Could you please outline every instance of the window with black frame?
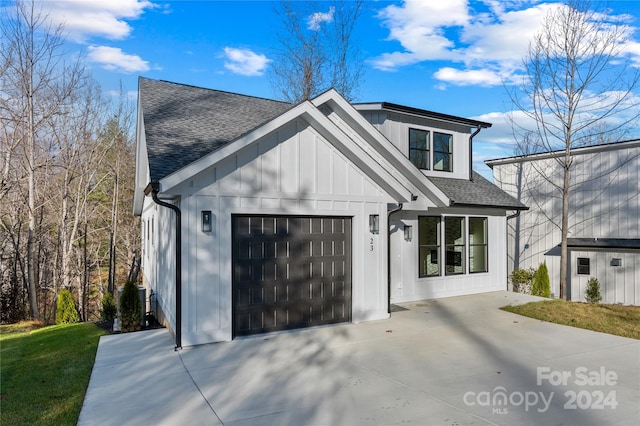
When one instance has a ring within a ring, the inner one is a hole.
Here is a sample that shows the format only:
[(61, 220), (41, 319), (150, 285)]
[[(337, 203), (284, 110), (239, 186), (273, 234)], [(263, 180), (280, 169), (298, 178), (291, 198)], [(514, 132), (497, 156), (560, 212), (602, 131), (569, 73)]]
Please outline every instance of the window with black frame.
[(488, 257), (487, 218), (479, 217), (469, 217), (469, 273), (483, 272), (487, 272), (488, 268), (487, 255)]
[(440, 217), (419, 217), (419, 277), (440, 276), (440, 264), (439, 260), (440, 246)]
[(577, 274), (585, 275), (589, 275), (590, 273), (590, 258), (578, 257), (577, 260)]
[(445, 217), (445, 252), (446, 256), (445, 263), (445, 274), (448, 275), (465, 274), (464, 264), (465, 252), (465, 217)]
[(433, 170), (452, 172), (452, 135), (442, 133), (434, 132), (433, 139), (434, 137), (434, 159)]
[(429, 154), (430, 138), (429, 131), (409, 128), (409, 158), (414, 165), (420, 169), (426, 170), (430, 168), (430, 158)]

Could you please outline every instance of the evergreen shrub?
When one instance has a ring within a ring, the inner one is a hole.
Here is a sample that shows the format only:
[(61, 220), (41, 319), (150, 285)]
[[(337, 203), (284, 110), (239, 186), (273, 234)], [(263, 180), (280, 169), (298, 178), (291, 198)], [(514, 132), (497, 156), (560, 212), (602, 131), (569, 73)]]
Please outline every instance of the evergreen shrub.
[(531, 294), (537, 296), (548, 298), (550, 297), (550, 281), (549, 276), (548, 269), (544, 261), (539, 267), (535, 273), (533, 278), (533, 282)]
[(78, 312), (76, 308), (75, 302), (71, 293), (68, 289), (62, 289), (59, 293), (57, 302), (56, 321), (57, 324), (68, 324), (75, 323), (79, 322), (79, 317)]
[(602, 299), (600, 288), (600, 284), (597, 278), (592, 277), (588, 280), (585, 298), (588, 303), (599, 303)]
[(141, 329), (141, 303), (140, 301), (138, 287), (135, 281), (127, 280), (125, 283), (120, 299), (120, 314), (121, 328), (123, 332), (134, 331)]
[(103, 295), (102, 302), (101, 319), (104, 321), (113, 321), (117, 315), (117, 307), (115, 303), (115, 300), (113, 296), (109, 291)]

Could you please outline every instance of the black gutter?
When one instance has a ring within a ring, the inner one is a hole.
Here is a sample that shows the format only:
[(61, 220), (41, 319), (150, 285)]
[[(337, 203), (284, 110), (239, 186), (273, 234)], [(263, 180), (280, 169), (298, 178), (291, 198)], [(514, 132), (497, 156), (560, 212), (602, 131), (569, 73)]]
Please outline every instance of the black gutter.
[[(403, 208), (403, 203), (399, 203), (397, 207), (393, 209), (388, 211), (387, 226), (388, 231), (387, 234), (387, 261), (388, 275), (387, 279), (388, 283), (388, 313), (391, 314), (391, 237), (390, 218), (392, 214), (401, 211)], [(412, 202), (414, 197), (412, 196)]]
[(481, 131), (483, 127), (479, 126), (478, 126), (476, 130), (470, 135), (469, 142), (469, 180), (473, 182), (473, 170), (472, 166), (473, 158), (473, 153), (472, 148), (473, 138)]
[(158, 198), (159, 188), (159, 182), (155, 181), (150, 183), (145, 189), (145, 195), (151, 194), (153, 201), (160, 206), (168, 208), (174, 211), (175, 215), (175, 230), (176, 234), (175, 238), (176, 250), (176, 266), (175, 277), (176, 299), (176, 306), (175, 335), (176, 344), (175, 349), (176, 351), (182, 349), (181, 341), (182, 311), (182, 293), (181, 270), (181, 261), (182, 255), (181, 250), (182, 246), (181, 241), (181, 211), (177, 206), (163, 201)]
[[(508, 223), (510, 219), (518, 218), (521, 214), (521, 210), (515, 210), (517, 211), (513, 214), (506, 216), (505, 236), (506, 242), (505, 240), (507, 251), (507, 261), (508, 259), (509, 232), (508, 226), (510, 225)], [(514, 269), (519, 266), (519, 235), (518, 224), (517, 226), (515, 235), (514, 250)], [(508, 271), (509, 267), (508, 262), (507, 262), (506, 268), (507, 278), (509, 277)], [(507, 279), (506, 291), (509, 291), (509, 283)]]
[(440, 120), (473, 127), (486, 128), (492, 127), (491, 123), (484, 122), (451, 115), (426, 110), (387, 102), (383, 102), (380, 104), (382, 109), (404, 113), (407, 113)]
[(517, 210), (516, 213), (513, 214), (506, 217), (507, 222), (509, 220), (520, 216), (521, 210)]

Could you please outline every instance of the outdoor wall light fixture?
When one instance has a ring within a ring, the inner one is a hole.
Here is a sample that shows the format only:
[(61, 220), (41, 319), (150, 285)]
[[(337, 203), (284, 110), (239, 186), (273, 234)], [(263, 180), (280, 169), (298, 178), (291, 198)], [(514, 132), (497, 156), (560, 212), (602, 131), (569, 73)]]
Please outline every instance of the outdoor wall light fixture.
[(202, 232), (203, 232), (207, 233), (212, 231), (212, 216), (211, 211), (206, 210), (202, 210), (204, 211), (201, 211), (202, 222), (201, 220), (202, 226)]
[(406, 241), (411, 241), (413, 236), (413, 232), (412, 227), (411, 225), (404, 225), (404, 237)]
[(371, 233), (374, 234), (378, 234), (379, 232), (379, 215), (369, 215), (369, 228)]

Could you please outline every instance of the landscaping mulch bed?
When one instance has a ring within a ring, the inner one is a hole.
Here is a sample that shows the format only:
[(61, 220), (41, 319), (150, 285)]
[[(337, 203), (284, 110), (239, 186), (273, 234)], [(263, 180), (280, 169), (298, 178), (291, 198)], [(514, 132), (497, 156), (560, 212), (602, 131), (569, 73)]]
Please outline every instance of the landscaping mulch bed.
[[(160, 324), (153, 315), (147, 315), (146, 320), (146, 325), (142, 327), (139, 331), (166, 328), (166, 327)], [(109, 334), (120, 334), (120, 331), (116, 332), (113, 331), (113, 321), (98, 321), (94, 324), (99, 327)]]

